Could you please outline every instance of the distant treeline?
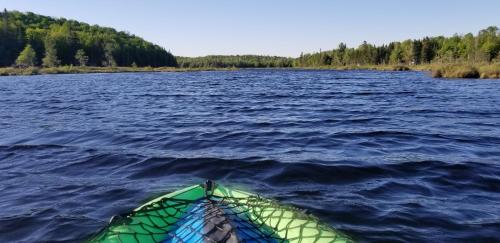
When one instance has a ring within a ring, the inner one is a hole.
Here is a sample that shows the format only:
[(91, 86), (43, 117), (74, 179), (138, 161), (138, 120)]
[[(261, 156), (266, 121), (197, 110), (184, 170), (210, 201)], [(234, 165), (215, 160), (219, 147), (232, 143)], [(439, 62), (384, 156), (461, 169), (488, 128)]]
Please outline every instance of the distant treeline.
[(294, 59), (290, 58), (273, 56), (245, 55), (231, 55), (227, 56), (219, 55), (210, 55), (212, 56), (196, 57), (177, 57), (177, 61), (180, 68), (201, 68), (205, 67), (212, 68), (265, 68), (290, 67), (294, 66), (293, 65)]
[(28, 13), (4, 10), (0, 15), (0, 67), (26, 67), (41, 66), (47, 68), (62, 66), (131, 67), (162, 67), (167, 66), (185, 68), (252, 68), (315, 67), (338, 68), (361, 67), (369, 65), (406, 65), (431, 64), (472, 64), (479, 65), (500, 63), (500, 32), (498, 27), (492, 26), (480, 31), (477, 35), (470, 34), (447, 37), (441, 36), (395, 42), (379, 46), (365, 42), (356, 48), (349, 48), (345, 43), (340, 43), (337, 49), (308, 54), (302, 54), (297, 58), (251, 55), (233, 55), (229, 56), (217, 55), (201, 57), (175, 57), (163, 48), (130, 34), (112, 29), (65, 19), (59, 19)]
[(488, 63), (500, 61), (500, 33), (498, 27), (493, 26), (480, 31), (476, 36), (470, 33), (465, 35), (455, 35), (452, 37), (427, 37), (422, 39), (410, 40), (406, 40), (402, 42), (393, 42), (386, 45), (377, 46), (365, 42), (356, 48), (349, 48), (342, 42), (337, 49), (311, 54), (302, 54), (294, 62), (294, 66), (299, 67), (332, 66), (367, 65), (410, 65), (436, 63)]
[(100, 66), (137, 66), (141, 67), (148, 66), (156, 67), (163, 66), (177, 66), (175, 57), (163, 48), (125, 32), (119, 32), (111, 28), (106, 28), (65, 19), (59, 19), (28, 13), (4, 10), (0, 15), (0, 67), (13, 66), (38, 66), (53, 67), (61, 65)]
[(451, 37), (426, 37), (422, 39), (408, 40), (400, 42), (393, 42), (386, 45), (378, 46), (365, 42), (356, 48), (349, 48), (342, 42), (337, 49), (309, 54), (302, 54), (297, 58), (274, 57), (249, 55), (237, 56), (211, 56), (191, 58), (177, 57), (179, 66), (184, 68), (195, 67), (233, 67), (240, 68), (257, 67), (261, 68), (270, 67), (333, 67), (377, 65), (412, 65), (436, 63), (443, 64), (475, 64), (500, 62), (500, 33), (498, 28), (493, 26), (480, 31), (477, 35), (470, 34), (462, 35), (455, 35)]

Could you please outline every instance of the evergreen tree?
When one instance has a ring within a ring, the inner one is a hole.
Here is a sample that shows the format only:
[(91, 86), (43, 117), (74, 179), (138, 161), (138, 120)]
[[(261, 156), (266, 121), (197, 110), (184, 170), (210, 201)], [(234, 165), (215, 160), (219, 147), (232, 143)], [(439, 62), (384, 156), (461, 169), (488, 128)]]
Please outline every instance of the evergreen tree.
[(338, 58), (339, 64), (344, 65), (345, 65), (344, 56), (345, 52), (347, 48), (347, 45), (345, 43), (341, 42), (338, 46)]
[(420, 64), (422, 59), (421, 54), (422, 56), (422, 42), (419, 40), (414, 40), (412, 44), (412, 63), (416, 65), (416, 64)]
[(45, 67), (55, 67), (59, 65), (60, 61), (58, 60), (56, 47), (55, 46), (55, 42), (52, 40), (48, 38), (45, 42), (45, 56), (42, 60), (42, 65)]
[(30, 67), (35, 66), (36, 57), (36, 53), (32, 46), (28, 44), (25, 48), (20, 54), (16, 60), (16, 65), (20, 67)]
[(430, 63), (434, 57), (435, 55), (434, 46), (431, 40), (427, 37), (422, 40), (422, 50), (421, 59), (423, 63)]

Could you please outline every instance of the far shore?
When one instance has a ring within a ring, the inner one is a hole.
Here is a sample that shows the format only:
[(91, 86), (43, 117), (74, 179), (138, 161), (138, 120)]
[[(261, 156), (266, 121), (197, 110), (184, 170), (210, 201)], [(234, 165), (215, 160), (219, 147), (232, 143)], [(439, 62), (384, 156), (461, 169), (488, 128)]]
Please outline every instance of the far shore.
[[(437, 78), (449, 78), (500, 79), (500, 63), (493, 64), (437, 64), (415, 65), (358, 65), (336, 66), (297, 67), (279, 68), (272, 69), (294, 69), (317, 70), (366, 70), (389, 71), (425, 71), (430, 72), (431, 76)], [(140, 72), (183, 72), (206, 71), (226, 71), (244, 69), (235, 67), (225, 68), (213, 67), (191, 68), (165, 67), (102, 67), (80, 66), (61, 66), (59, 67), (46, 68), (38, 67), (30, 67), (22, 68), (8, 67), (0, 68), (0, 76), (38, 75), (45, 74), (74, 74), (97, 73), (117, 73)]]
[(76, 74), (99, 73), (118, 73), (141, 72), (179, 72), (202, 71), (229, 70), (235, 70), (235, 68), (188, 68), (166, 67), (105, 67), (83, 66), (62, 66), (58, 67), (45, 68), (41, 67), (28, 67), (22, 68), (8, 67), (0, 68), (0, 76), (27, 76), (32, 75), (55, 74)]
[(433, 64), (411, 65), (358, 65), (336, 66), (303, 67), (303, 69), (314, 70), (322, 69), (329, 70), (366, 70), (389, 71), (428, 71), (432, 77), (439, 78), (456, 78), (489, 79), (500, 79), (500, 63), (495, 63), (493, 64)]

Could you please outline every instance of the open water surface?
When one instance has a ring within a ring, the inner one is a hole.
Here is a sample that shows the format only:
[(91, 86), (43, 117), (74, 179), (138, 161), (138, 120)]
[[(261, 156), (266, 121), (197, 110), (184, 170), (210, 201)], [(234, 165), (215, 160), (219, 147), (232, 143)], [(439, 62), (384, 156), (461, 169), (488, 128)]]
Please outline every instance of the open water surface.
[(107, 224), (111, 216), (129, 211), (152, 197), (210, 178), (230, 187), (252, 191), (307, 210), (333, 226), (361, 241), (500, 242), (500, 82), (493, 80), (456, 80), (434, 79), (420, 72), (258, 70), (208, 72), (59, 75), (20, 77), (0, 77), (0, 219), (0, 242), (65, 242), (82, 241)]

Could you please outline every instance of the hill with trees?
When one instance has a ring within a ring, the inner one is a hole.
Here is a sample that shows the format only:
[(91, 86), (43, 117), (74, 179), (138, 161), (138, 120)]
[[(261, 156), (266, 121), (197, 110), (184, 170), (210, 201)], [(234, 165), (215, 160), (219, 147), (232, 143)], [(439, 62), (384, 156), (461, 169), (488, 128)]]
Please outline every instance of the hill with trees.
[(175, 57), (163, 48), (128, 33), (116, 31), (115, 29), (97, 26), (62, 18), (54, 18), (35, 14), (4, 10), (0, 15), (0, 67), (6, 67), (15, 65), (20, 67), (37, 66), (50, 67), (75, 65), (82, 66), (101, 66), (112, 67), (117, 66), (126, 67), (130, 66), (147, 67), (178, 66)]

